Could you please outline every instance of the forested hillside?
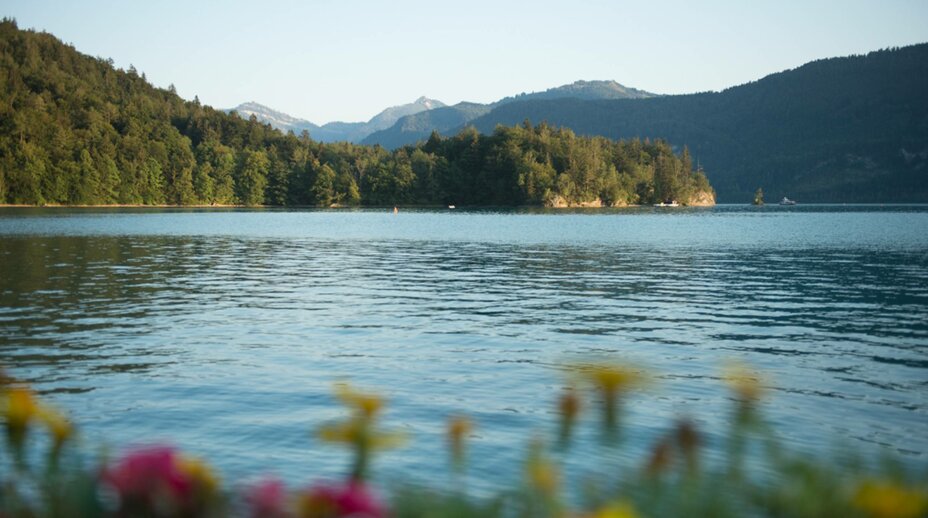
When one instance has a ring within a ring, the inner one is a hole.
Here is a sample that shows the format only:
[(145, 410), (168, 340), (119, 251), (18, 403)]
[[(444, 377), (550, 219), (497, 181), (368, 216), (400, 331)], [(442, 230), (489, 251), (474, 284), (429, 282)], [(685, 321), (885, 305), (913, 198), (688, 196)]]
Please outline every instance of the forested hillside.
[(537, 100), (505, 104), (471, 122), (481, 131), (490, 132), (497, 124), (510, 125), (528, 119), (571, 128), (579, 134), (605, 136), (610, 138), (661, 137), (677, 147), (686, 146), (708, 172), (721, 202), (749, 202), (759, 186), (771, 199), (786, 196), (805, 202), (928, 202), (928, 43), (914, 46), (873, 52), (866, 55), (821, 60), (721, 92), (627, 100), (584, 101), (573, 99)]
[(48, 34), (19, 30), (13, 20), (0, 21), (0, 203), (37, 205), (56, 204), (128, 204), (355, 205), (433, 204), (490, 205), (546, 204), (553, 205), (649, 203), (673, 199), (686, 203), (711, 203), (713, 196), (703, 173), (695, 171), (686, 149), (676, 155), (663, 140), (615, 142), (602, 138), (578, 138), (572, 131), (543, 126), (519, 125), (480, 135), (471, 128), (447, 139), (434, 135), (427, 142), (390, 151), (378, 146), (315, 143), (308, 134), (284, 134), (271, 127), (179, 98), (172, 89), (157, 89), (135, 70), (115, 70), (111, 61), (85, 56)]

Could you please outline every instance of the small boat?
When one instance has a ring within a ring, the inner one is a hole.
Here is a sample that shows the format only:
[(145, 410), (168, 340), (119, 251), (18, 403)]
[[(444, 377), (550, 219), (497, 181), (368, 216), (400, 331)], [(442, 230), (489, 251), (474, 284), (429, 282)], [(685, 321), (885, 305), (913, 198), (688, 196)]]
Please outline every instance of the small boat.
[(797, 201), (791, 200), (787, 197), (784, 197), (779, 203), (779, 205), (796, 205)]
[(679, 205), (674, 199), (673, 201), (667, 202), (663, 202), (656, 204), (653, 205), (656, 207), (679, 207)]
[(448, 209), (454, 209), (456, 208), (455, 205), (451, 204), (453, 205), (448, 205)]

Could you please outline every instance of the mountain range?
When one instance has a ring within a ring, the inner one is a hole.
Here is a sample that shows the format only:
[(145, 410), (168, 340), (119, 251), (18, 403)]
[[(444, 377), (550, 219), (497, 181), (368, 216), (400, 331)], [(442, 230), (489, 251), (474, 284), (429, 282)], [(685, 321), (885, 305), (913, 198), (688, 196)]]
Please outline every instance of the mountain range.
[[(665, 139), (678, 149), (687, 147), (700, 166), (706, 169), (721, 202), (746, 202), (759, 187), (768, 194), (768, 199), (788, 196), (806, 202), (928, 202), (928, 86), (928, 43), (877, 51), (864, 55), (823, 59), (718, 92), (662, 96), (627, 87), (613, 81), (582, 81), (536, 93), (514, 95), (489, 104), (463, 102), (452, 106), (398, 107), (391, 113), (407, 112), (390, 125), (360, 124), (349, 139), (328, 130), (307, 128), (316, 140), (343, 139), (394, 149), (426, 139), (434, 131), (450, 137), (469, 125), (486, 134), (499, 125), (510, 126), (527, 120), (570, 128), (578, 134), (613, 138)], [(272, 113), (261, 119), (276, 125), (275, 120), (286, 121), (287, 117)]]
[(317, 125), (307, 120), (294, 117), (253, 101), (240, 104), (236, 107), (225, 111), (229, 112), (233, 111), (245, 118), (253, 116), (259, 121), (270, 125), (285, 132), (292, 131), (296, 134), (301, 134), (305, 129), (316, 141), (327, 142), (343, 141), (354, 142), (359, 142), (370, 134), (393, 126), (400, 118), (422, 112), (445, 107), (445, 103), (422, 96), (411, 103), (387, 108), (376, 115), (367, 122), (331, 122), (321, 125)]
[[(868, 54), (820, 60), (722, 91), (631, 100), (588, 100), (570, 99), (532, 100), (506, 104), (468, 122), (481, 132), (492, 132), (497, 125), (517, 124), (527, 120), (571, 128), (581, 135), (599, 135), (614, 139), (635, 138), (665, 139), (678, 148), (685, 146), (708, 174), (721, 202), (748, 202), (758, 187), (775, 199), (787, 196), (808, 202), (928, 202), (928, 43), (877, 51)], [(459, 128), (434, 128), (450, 134)]]
[(414, 142), (420, 138), (427, 137), (432, 130), (438, 128), (445, 130), (462, 125), (504, 104), (529, 100), (571, 98), (590, 100), (617, 99), (636, 99), (654, 97), (651, 93), (624, 86), (614, 81), (581, 81), (540, 92), (523, 93), (486, 104), (463, 102), (450, 106), (436, 100), (423, 96), (411, 103), (387, 108), (366, 122), (331, 122), (321, 125), (283, 113), (254, 101), (241, 104), (227, 112), (234, 111), (245, 118), (254, 115), (259, 122), (265, 123), (283, 131), (293, 131), (296, 135), (306, 130), (315, 141), (326, 142), (344, 141), (368, 144), (378, 144), (392, 148)]

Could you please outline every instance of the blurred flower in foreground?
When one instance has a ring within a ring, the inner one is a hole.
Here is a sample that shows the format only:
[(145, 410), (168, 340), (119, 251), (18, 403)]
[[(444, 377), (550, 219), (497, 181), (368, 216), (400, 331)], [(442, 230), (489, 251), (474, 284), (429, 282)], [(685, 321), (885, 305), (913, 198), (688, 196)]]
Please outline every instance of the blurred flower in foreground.
[(105, 469), (102, 476), (103, 482), (113, 488), (119, 497), (118, 508), (121, 514), (162, 515), (194, 512), (205, 504), (212, 496), (218, 488), (218, 481), (207, 466), (199, 460), (182, 456), (170, 447), (157, 446), (132, 452), (123, 457), (116, 465)]
[(376, 496), (361, 481), (353, 480), (345, 484), (325, 484), (313, 486), (300, 496), (298, 503), (298, 517), (303, 518), (338, 518), (342, 517), (363, 518), (378, 518), (386, 516), (386, 509)]
[(608, 430), (613, 430), (618, 423), (619, 407), (622, 397), (629, 391), (644, 385), (646, 378), (641, 371), (624, 366), (599, 364), (601, 365), (583, 365), (575, 367), (579, 376), (594, 387), (600, 393), (603, 398), (604, 423)]
[(559, 401), (558, 408), (560, 416), (560, 422), (559, 441), (562, 446), (568, 446), (571, 437), (574, 425), (581, 409), (581, 402), (576, 390), (572, 387), (564, 391)]
[(449, 419), (447, 430), (449, 446), (451, 452), (452, 464), (456, 470), (462, 469), (465, 463), (465, 437), (472, 432), (473, 426), (470, 420), (464, 417), (458, 416)]
[(611, 503), (600, 509), (590, 516), (590, 518), (638, 518), (639, 515), (636, 512), (634, 508), (630, 503), (623, 501), (620, 501)]
[(253, 518), (284, 518), (288, 516), (287, 505), (287, 496), (286, 489), (283, 482), (278, 479), (267, 479), (262, 481), (248, 490), (246, 499), (250, 510), (249, 516)]
[(384, 399), (378, 395), (365, 393), (355, 390), (350, 384), (344, 383), (339, 383), (335, 385), (335, 393), (337, 398), (345, 405), (357, 412), (358, 416), (368, 419), (373, 419), (378, 412), (384, 407)]
[(673, 431), (660, 440), (654, 447), (645, 466), (645, 473), (652, 477), (662, 474), (674, 463), (678, 455), (682, 460), (688, 474), (693, 475), (698, 472), (698, 450), (700, 439), (694, 425), (689, 420), (681, 420), (676, 425)]
[(30, 425), (38, 417), (39, 409), (39, 404), (30, 390), (22, 387), (14, 387), (3, 393), (2, 406), (2, 411), (7, 431), (7, 436), (12, 448), (16, 451), (20, 450)]
[(376, 419), (377, 415), (384, 405), (383, 399), (379, 396), (356, 391), (348, 384), (341, 383), (336, 385), (335, 390), (336, 397), (352, 410), (352, 415), (345, 421), (334, 423), (321, 427), (318, 433), (319, 438), (328, 442), (342, 443), (354, 448), (355, 458), (350, 477), (355, 480), (361, 480), (365, 478), (372, 451), (399, 446), (404, 442), (404, 435), (380, 431), (376, 426)]
[(924, 516), (928, 508), (928, 497), (925, 492), (905, 487), (888, 482), (876, 481), (868, 481), (858, 487), (853, 502), (855, 506), (864, 511), (870, 516), (878, 518), (913, 518)]
[(22, 387), (13, 387), (0, 393), (0, 411), (6, 426), (8, 440), (13, 450), (19, 455), (24, 441), (30, 427), (34, 422), (43, 424), (48, 431), (52, 438), (52, 456), (56, 459), (64, 443), (71, 437), (73, 430), (71, 423), (60, 413), (55, 409), (40, 402), (29, 389)]
[(545, 454), (543, 445), (540, 440), (535, 440), (530, 444), (529, 454), (526, 465), (526, 474), (531, 488), (543, 495), (552, 496), (557, 493), (559, 486), (559, 471), (557, 467)]
[(764, 389), (762, 384), (763, 380), (759, 373), (753, 371), (744, 363), (734, 361), (726, 364), (723, 373), (723, 378), (738, 399), (744, 403), (750, 403), (759, 399), (763, 394)]

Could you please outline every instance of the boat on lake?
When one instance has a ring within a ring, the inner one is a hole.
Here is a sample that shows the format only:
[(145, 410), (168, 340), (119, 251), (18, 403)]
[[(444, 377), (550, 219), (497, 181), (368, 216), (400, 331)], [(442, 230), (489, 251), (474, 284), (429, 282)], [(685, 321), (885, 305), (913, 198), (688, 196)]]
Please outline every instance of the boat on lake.
[(656, 207), (679, 207), (680, 205), (674, 200), (673, 200), (669, 202), (663, 202), (656, 204), (653, 205)]
[(796, 205), (797, 201), (791, 200), (787, 197), (783, 197), (783, 198), (779, 203), (779, 205)]

